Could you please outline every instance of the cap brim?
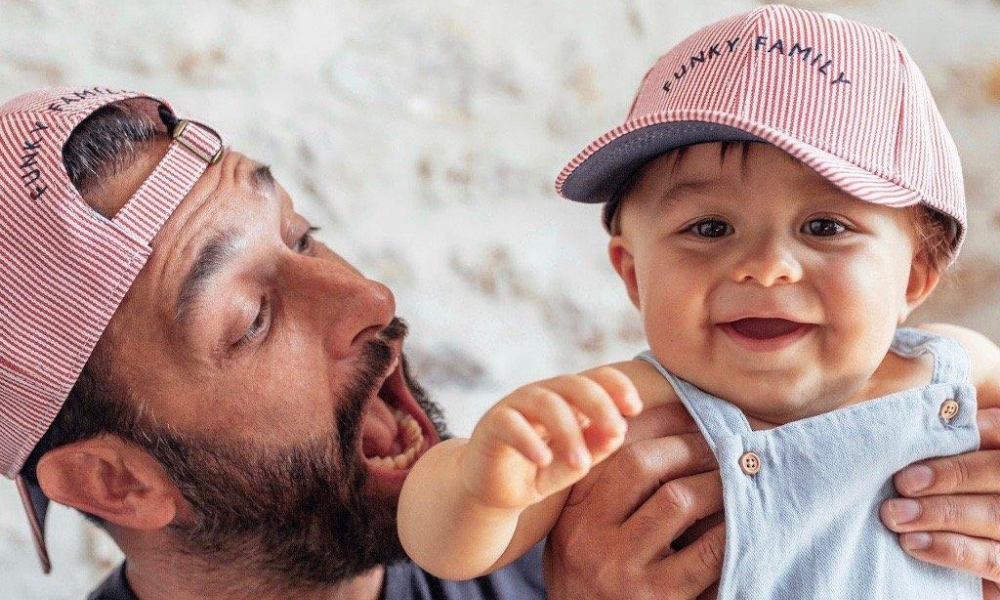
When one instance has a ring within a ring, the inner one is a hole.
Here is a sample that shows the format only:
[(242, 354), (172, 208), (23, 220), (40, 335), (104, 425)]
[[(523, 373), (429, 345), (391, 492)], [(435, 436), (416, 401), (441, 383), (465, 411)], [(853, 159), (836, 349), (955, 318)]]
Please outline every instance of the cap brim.
[(908, 206), (920, 202), (922, 195), (832, 154), (793, 138), (786, 133), (730, 115), (706, 112), (692, 117), (692, 111), (685, 111), (681, 114), (665, 113), (629, 122), (604, 134), (579, 154), (565, 167), (556, 180), (557, 193), (569, 199), (587, 203), (606, 203), (635, 169), (654, 157), (679, 147), (701, 143), (724, 141), (753, 141), (769, 143), (785, 151), (808, 166), (842, 190), (862, 200), (895, 207)]
[(45, 542), (45, 522), (49, 500), (38, 486), (29, 482), (23, 475), (18, 474), (15, 479), (28, 519), (36, 551), (44, 573), (48, 574), (52, 570)]

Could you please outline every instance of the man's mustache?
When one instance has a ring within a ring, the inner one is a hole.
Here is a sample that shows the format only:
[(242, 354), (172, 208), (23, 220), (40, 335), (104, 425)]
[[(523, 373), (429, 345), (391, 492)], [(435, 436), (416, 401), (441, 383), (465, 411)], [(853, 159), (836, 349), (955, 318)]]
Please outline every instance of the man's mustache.
[(394, 359), (393, 343), (404, 338), (408, 332), (408, 328), (404, 321), (398, 317), (394, 317), (390, 323), (373, 337), (365, 342), (360, 354), (361, 365), (352, 385), (347, 388), (341, 407), (338, 411), (337, 426), (339, 433), (341, 457), (349, 456), (357, 444), (357, 438), (360, 434), (365, 407), (370, 398), (375, 395), (383, 384), (385, 374)]

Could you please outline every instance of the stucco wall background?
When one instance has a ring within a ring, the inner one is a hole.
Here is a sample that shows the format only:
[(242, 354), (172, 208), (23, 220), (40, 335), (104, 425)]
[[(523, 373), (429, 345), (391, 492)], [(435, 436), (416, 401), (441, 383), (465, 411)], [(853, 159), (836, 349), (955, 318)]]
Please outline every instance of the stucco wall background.
[[(409, 353), (423, 382), (445, 406), (455, 431), (466, 434), (483, 410), (510, 389), (531, 380), (630, 356), (642, 347), (641, 325), (605, 259), (605, 242), (596, 209), (559, 200), (551, 187), (555, 174), (586, 142), (621, 121), (645, 69), (667, 48), (707, 22), (758, 5), (749, 1), (588, 0), (584, 1), (516, 0), (485, 2), (380, 0), (60, 1), (0, 0), (0, 99), (46, 85), (104, 85), (141, 89), (169, 97), (181, 114), (195, 115), (224, 129), (238, 148), (269, 164), (329, 245), (396, 292), (400, 314), (410, 321)], [(913, 321), (941, 320), (973, 327), (1000, 341), (1000, 30), (1000, 2), (993, 0), (795, 0), (797, 6), (834, 12), (895, 32), (922, 68), (963, 156), (971, 227), (962, 259)], [(13, 484), (0, 482), (0, 599), (79, 599), (121, 558), (111, 542), (67, 508), (52, 511), (48, 537), (55, 571), (46, 578), (38, 569)]]

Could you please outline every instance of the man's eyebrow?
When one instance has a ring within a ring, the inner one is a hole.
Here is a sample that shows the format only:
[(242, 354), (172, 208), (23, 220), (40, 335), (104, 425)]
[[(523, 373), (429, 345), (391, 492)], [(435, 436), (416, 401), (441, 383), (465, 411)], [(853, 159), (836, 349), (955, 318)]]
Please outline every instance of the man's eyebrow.
[(191, 314), (208, 280), (220, 272), (236, 256), (235, 247), (236, 235), (232, 232), (225, 232), (214, 235), (200, 250), (191, 267), (182, 280), (175, 305), (174, 316), (175, 323), (186, 329), (189, 325)]
[(256, 191), (260, 192), (265, 190), (271, 192), (276, 191), (276, 182), (270, 169), (269, 165), (259, 164), (254, 168), (249, 177), (251, 185)]

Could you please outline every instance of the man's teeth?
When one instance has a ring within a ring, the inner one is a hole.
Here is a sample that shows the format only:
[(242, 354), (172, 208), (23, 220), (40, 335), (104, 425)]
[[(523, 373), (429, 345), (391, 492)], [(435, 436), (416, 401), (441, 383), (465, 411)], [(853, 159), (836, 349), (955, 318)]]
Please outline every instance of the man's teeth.
[(399, 436), (403, 448), (400, 453), (390, 457), (373, 457), (367, 458), (373, 465), (385, 468), (406, 469), (410, 467), (425, 449), (426, 441), (419, 425), (413, 417), (394, 408), (393, 413), (400, 431)]

